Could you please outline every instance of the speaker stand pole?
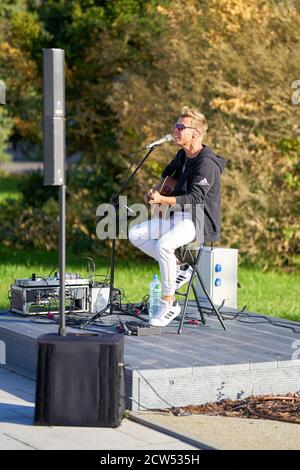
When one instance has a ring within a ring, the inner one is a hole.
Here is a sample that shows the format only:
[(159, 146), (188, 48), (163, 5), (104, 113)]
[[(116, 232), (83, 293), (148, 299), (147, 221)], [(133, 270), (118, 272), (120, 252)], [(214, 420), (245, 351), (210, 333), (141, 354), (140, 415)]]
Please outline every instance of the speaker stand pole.
[(110, 310), (110, 314), (111, 316), (114, 312), (113, 294), (114, 284), (115, 264), (115, 246), (116, 242), (115, 238), (113, 238), (112, 243), (111, 255), (110, 272), (110, 287), (109, 298)]
[(60, 289), (59, 318), (59, 335), (66, 336), (65, 311), (65, 270), (66, 256), (65, 251), (66, 245), (65, 232), (65, 220), (66, 188), (65, 184), (59, 185), (59, 267), (60, 285)]

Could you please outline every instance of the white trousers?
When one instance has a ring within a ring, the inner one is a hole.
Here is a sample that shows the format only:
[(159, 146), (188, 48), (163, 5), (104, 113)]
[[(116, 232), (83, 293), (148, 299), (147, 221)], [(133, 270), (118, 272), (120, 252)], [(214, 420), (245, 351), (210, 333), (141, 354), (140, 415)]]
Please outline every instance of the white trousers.
[(175, 249), (189, 243), (195, 239), (196, 231), (194, 223), (191, 214), (178, 212), (174, 214), (174, 219), (152, 219), (136, 225), (129, 230), (129, 238), (132, 244), (144, 252), (158, 261), (160, 269), (162, 284), (162, 292), (164, 296), (170, 296), (175, 294), (176, 288), (176, 269), (177, 265), (175, 253)]

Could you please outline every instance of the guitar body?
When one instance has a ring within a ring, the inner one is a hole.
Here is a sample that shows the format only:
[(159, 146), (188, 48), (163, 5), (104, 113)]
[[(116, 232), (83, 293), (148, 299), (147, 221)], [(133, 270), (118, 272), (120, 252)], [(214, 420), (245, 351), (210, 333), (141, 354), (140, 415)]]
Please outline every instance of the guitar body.
[(167, 176), (166, 178), (162, 178), (152, 189), (159, 192), (161, 195), (166, 196), (171, 196), (177, 183), (177, 180)]
[[(161, 195), (166, 196), (172, 196), (175, 187), (178, 181), (173, 178), (167, 176), (166, 178), (162, 178), (153, 188), (153, 190), (158, 191)], [(154, 204), (152, 205), (151, 214), (152, 218), (160, 218), (165, 219), (169, 208), (169, 206), (165, 204)]]

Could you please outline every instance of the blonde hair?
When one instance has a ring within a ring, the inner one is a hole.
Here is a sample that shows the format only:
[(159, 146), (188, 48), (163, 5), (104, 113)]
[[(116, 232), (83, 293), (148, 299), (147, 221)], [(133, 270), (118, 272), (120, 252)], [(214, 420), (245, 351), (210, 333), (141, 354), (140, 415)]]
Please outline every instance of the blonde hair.
[(193, 123), (196, 122), (200, 132), (202, 136), (202, 138), (204, 137), (208, 128), (208, 125), (205, 116), (195, 108), (187, 106), (183, 106), (181, 113), (181, 117), (189, 117), (193, 119)]

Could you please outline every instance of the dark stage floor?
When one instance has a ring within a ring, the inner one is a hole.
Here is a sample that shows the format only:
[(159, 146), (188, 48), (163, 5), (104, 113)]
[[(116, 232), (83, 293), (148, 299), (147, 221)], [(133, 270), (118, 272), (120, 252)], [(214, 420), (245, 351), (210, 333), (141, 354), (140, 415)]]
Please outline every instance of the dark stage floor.
[[(243, 312), (235, 318), (237, 311), (224, 311), (227, 332), (223, 330), (217, 318), (211, 314), (206, 314), (206, 325), (193, 325), (186, 322), (181, 336), (177, 334), (179, 322), (175, 320), (167, 327), (161, 329), (161, 333), (144, 336), (125, 335), (126, 396), (128, 408), (136, 410), (147, 408), (162, 408), (192, 404), (200, 404), (225, 398), (242, 398), (250, 395), (293, 392), (300, 391), (300, 355), (297, 351), (300, 347), (300, 323), (247, 312)], [(25, 317), (8, 313), (0, 315), (0, 343), (6, 351), (6, 360), (7, 366), (31, 378), (35, 377), (37, 354), (36, 340), (41, 334), (57, 332), (57, 324), (47, 322), (47, 318)], [(90, 325), (83, 331), (116, 332), (115, 324), (119, 316), (109, 315), (102, 319), (103, 323), (98, 326)], [(199, 319), (195, 306), (192, 302), (186, 318)], [(135, 321), (133, 317), (121, 315), (120, 319), (124, 323), (128, 320)], [(75, 330), (69, 327), (70, 332)]]

